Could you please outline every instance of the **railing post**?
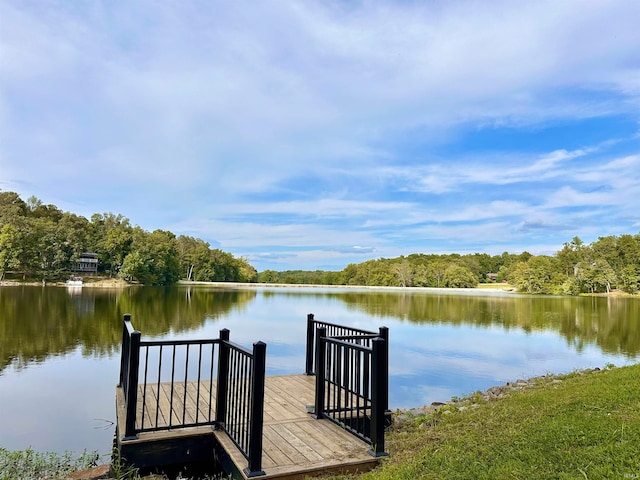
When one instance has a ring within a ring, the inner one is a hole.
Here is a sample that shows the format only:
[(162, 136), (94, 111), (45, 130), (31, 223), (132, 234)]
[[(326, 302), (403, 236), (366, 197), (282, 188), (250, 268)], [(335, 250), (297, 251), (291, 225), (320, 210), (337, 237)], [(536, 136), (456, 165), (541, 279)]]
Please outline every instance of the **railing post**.
[(315, 352), (313, 347), (314, 343), (315, 323), (314, 318), (314, 314), (308, 314), (307, 319), (307, 325), (306, 348), (306, 364), (305, 375), (313, 375), (314, 373), (313, 365)]
[(219, 428), (221, 424), (225, 424), (228, 385), (229, 363), (229, 347), (226, 342), (228, 342), (231, 334), (227, 328), (220, 330), (220, 339), (218, 357), (217, 386), (216, 399), (216, 408), (215, 417), (216, 427)]
[(387, 342), (383, 338), (377, 337), (372, 340), (372, 369), (371, 373), (372, 391), (371, 434), (372, 449), (368, 452), (375, 457), (386, 456), (385, 447), (384, 431), (385, 427), (385, 401), (387, 386), (387, 379), (383, 375), (386, 369), (384, 363), (386, 356), (385, 350)]
[(127, 323), (131, 321), (131, 314), (125, 314), (124, 316), (122, 340), (121, 349), (121, 354), (120, 373), (118, 387), (123, 387), (124, 382), (127, 376), (127, 365), (130, 346), (128, 331), (128, 327)]
[(388, 401), (388, 380), (389, 374), (388, 370), (389, 358), (389, 331), (388, 327), (379, 327), (379, 336), (385, 341), (383, 366), (384, 370), (381, 374), (385, 382), (386, 387), (385, 388), (384, 405), (385, 415), (389, 412)]
[(320, 327), (316, 329), (315, 355), (316, 363), (316, 376), (315, 403), (314, 418), (319, 419), (323, 418), (325, 390), (326, 362), (326, 327)]
[(124, 440), (137, 438), (135, 429), (137, 405), (138, 383), (139, 359), (141, 335), (140, 331), (133, 331), (130, 335), (130, 342), (127, 367), (128, 371), (126, 382), (125, 400), (126, 404), (126, 412), (125, 433)]
[(253, 344), (253, 358), (251, 376), (251, 381), (252, 385), (251, 389), (250, 410), (249, 439), (248, 466), (243, 472), (249, 477), (265, 475), (265, 473), (261, 468), (262, 450), (263, 422), (265, 383), (266, 351), (266, 344), (260, 341)]

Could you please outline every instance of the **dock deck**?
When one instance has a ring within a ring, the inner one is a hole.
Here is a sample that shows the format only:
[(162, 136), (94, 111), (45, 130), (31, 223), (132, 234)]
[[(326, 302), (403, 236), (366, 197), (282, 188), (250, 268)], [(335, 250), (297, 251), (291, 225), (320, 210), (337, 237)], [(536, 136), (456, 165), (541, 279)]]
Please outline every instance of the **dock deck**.
[[(334, 472), (362, 472), (374, 468), (378, 463), (378, 459), (369, 454), (370, 445), (340, 427), (328, 419), (317, 420), (307, 412), (307, 406), (314, 404), (315, 377), (304, 375), (266, 376), (265, 385), (262, 466), (265, 475), (255, 478), (276, 479), (294, 479)], [(160, 384), (160, 393), (156, 387), (147, 386), (146, 392), (139, 385), (137, 427), (142, 427), (142, 404), (159, 406), (158, 411), (145, 409), (145, 425), (155, 424), (157, 418), (158, 426), (168, 426), (171, 417), (171, 424), (180, 424), (185, 419), (192, 422), (199, 418), (206, 418), (211, 408), (215, 408), (215, 387), (209, 382), (201, 381), (199, 389), (200, 402), (195, 401), (198, 391), (197, 382), (187, 383), (185, 402), (185, 388), (179, 383), (174, 384), (174, 398), (173, 407), (170, 412), (170, 384)], [(209, 425), (139, 433), (136, 440), (119, 440), (121, 450), (157, 451), (158, 456), (168, 448), (167, 444), (180, 439), (187, 442), (191, 450), (200, 448), (207, 449), (212, 444), (219, 462), (233, 468), (236, 477), (248, 478), (243, 470), (248, 461), (227, 434), (221, 430), (215, 430)], [(124, 424), (125, 407), (122, 388), (118, 387), (116, 398), (119, 426)]]

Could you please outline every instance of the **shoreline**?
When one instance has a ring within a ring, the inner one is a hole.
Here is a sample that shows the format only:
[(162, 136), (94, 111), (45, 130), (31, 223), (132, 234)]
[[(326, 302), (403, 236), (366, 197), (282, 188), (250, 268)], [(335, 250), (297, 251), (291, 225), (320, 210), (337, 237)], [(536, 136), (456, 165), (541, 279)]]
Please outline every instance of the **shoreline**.
[[(86, 282), (81, 285), (70, 285), (65, 282), (67, 281), (56, 281), (46, 282), (45, 286), (67, 287), (71, 289), (78, 288), (76, 289), (87, 288), (116, 288), (120, 289), (123, 288), (140, 286), (141, 285), (129, 283), (120, 279), (111, 278), (109, 279), (104, 279)], [(0, 282), (0, 287), (32, 286), (43, 286), (42, 282), (34, 281), (24, 281), (4, 280)]]
[(218, 287), (245, 288), (287, 288), (330, 289), (372, 290), (384, 291), (385, 290), (391, 291), (432, 292), (473, 292), (481, 291), (511, 293), (517, 293), (513, 287), (485, 287), (487, 286), (469, 288), (423, 287), (382, 286), (344, 285), (295, 284), (277, 283), (253, 283), (231, 282), (213, 282), (180, 280), (176, 284), (187, 286), (194, 285)]
[[(268, 283), (229, 282), (217, 281), (212, 282), (179, 280), (172, 286), (197, 286), (219, 288), (272, 289), (312, 289), (366, 291), (380, 291), (416, 293), (469, 294), (477, 295), (485, 292), (489, 294), (520, 295), (533, 295), (527, 293), (519, 292), (512, 285), (499, 286), (502, 284), (483, 284), (470, 288), (448, 287), (413, 287), (391, 286), (341, 285)], [(120, 289), (145, 286), (137, 283), (130, 283), (121, 279), (108, 278), (93, 281), (89, 281), (80, 285), (70, 285), (62, 281), (47, 282), (44, 286), (66, 287), (70, 289), (95, 288), (107, 288)], [(639, 298), (640, 294), (630, 294), (616, 289), (608, 293), (582, 293), (578, 295), (568, 295), (532, 294), (536, 296), (588, 297), (597, 297), (614, 298), (618, 297)], [(33, 286), (43, 286), (42, 282), (34, 281), (1, 280), (0, 287)]]

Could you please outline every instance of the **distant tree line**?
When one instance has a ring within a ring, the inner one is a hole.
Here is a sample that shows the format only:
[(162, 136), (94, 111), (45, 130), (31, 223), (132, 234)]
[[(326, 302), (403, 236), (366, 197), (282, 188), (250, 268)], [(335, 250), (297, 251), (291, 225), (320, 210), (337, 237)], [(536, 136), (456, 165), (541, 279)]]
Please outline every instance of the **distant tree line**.
[(54, 205), (46, 205), (35, 197), (30, 197), (25, 203), (16, 192), (0, 191), (0, 281), (8, 271), (18, 275), (25, 279), (36, 279), (42, 282), (63, 279), (71, 274), (82, 253), (89, 252), (98, 254), (98, 274), (137, 282), (148, 285), (170, 285), (181, 279), (206, 281), (256, 282), (258, 272), (244, 259), (218, 249), (211, 249), (209, 244), (203, 240), (187, 236), (175, 236), (172, 232), (163, 230), (146, 231), (138, 226), (132, 226), (127, 218), (119, 214), (108, 213), (92, 215), (90, 220), (72, 213), (62, 211)]
[(614, 236), (601, 237), (590, 245), (585, 245), (577, 236), (553, 256), (535, 256), (527, 252), (519, 254), (504, 253), (492, 256), (484, 253), (439, 255), (433, 254), (413, 254), (390, 259), (382, 258), (349, 265), (341, 271), (283, 271), (265, 270), (259, 274), (258, 281), (264, 283), (280, 283), (303, 284), (422, 287), (454, 287), (471, 288), (486, 282), (508, 282), (520, 291), (529, 293), (575, 295), (582, 293), (610, 292), (613, 288), (637, 294), (640, 290), (640, 234), (634, 235), (625, 234), (618, 237)]

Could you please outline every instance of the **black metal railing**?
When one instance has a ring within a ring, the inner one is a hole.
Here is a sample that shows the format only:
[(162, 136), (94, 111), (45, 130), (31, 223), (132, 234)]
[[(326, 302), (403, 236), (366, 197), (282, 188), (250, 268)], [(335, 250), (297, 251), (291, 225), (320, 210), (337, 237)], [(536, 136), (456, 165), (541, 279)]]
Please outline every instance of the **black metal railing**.
[[(315, 321), (310, 313), (307, 322), (321, 325), (316, 328), (312, 338), (308, 331), (307, 342), (307, 349), (312, 341), (315, 346), (313, 371), (316, 376), (316, 383), (314, 413), (315, 418), (328, 418), (368, 443), (372, 445), (371, 454), (375, 456), (385, 456), (385, 429), (388, 413), (388, 328), (382, 327), (378, 333)], [(307, 368), (310, 365), (307, 355)], [(339, 335), (331, 335), (336, 331)]]
[(261, 468), (263, 421), (266, 359), (266, 344), (262, 342), (254, 343), (252, 353), (242, 347), (229, 341), (229, 330), (221, 332), (220, 359), (218, 366), (218, 382), (216, 414), (216, 423), (225, 431), (248, 460), (248, 466), (244, 471), (250, 477), (264, 474)]
[(306, 364), (305, 373), (308, 375), (315, 375), (315, 357), (317, 336), (316, 335), (317, 328), (325, 327), (327, 336), (332, 337), (353, 337), (355, 342), (366, 346), (371, 347), (371, 340), (379, 336), (384, 337), (389, 330), (382, 326), (377, 332), (320, 321), (315, 319), (314, 314), (308, 314), (307, 319), (306, 356)]
[(231, 342), (229, 330), (223, 328), (218, 339), (166, 341), (142, 341), (140, 333), (133, 328), (130, 315), (126, 314), (124, 320), (119, 387), (122, 387), (125, 400), (125, 424), (122, 440), (137, 438), (138, 433), (208, 425), (224, 430), (248, 460), (248, 466), (245, 470), (248, 476), (262, 475), (261, 464), (266, 345), (262, 342), (254, 343), (252, 352)]

